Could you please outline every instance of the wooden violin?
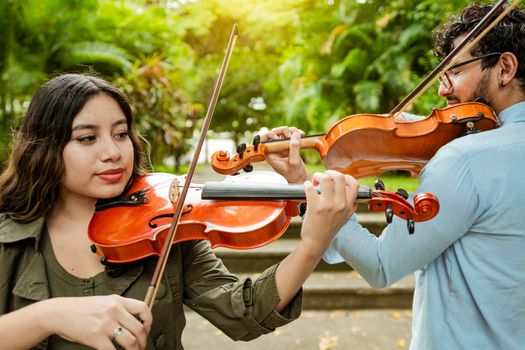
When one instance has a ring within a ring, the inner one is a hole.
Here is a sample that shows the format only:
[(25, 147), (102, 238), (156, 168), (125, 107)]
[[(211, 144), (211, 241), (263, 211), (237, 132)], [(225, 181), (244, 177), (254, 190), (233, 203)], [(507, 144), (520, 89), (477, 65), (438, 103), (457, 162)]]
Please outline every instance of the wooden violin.
[[(252, 249), (269, 243), (280, 237), (286, 231), (292, 217), (299, 215), (298, 203), (305, 201), (304, 187), (300, 185), (287, 185), (285, 179), (273, 172), (256, 172), (240, 176), (231, 177), (221, 182), (207, 182), (202, 185), (191, 184), (183, 206), (181, 218), (171, 244), (189, 240), (209, 240), (213, 248), (219, 246), (237, 249)], [(136, 178), (126, 192), (121, 196), (107, 200), (99, 200), (88, 228), (88, 236), (94, 244), (93, 250), (102, 257), (104, 264), (132, 262), (148, 256), (160, 255), (161, 250), (164, 245), (179, 197), (178, 190), (183, 183), (183, 178), (163, 173), (155, 173)], [(393, 215), (407, 220), (409, 233), (414, 233), (414, 222), (426, 221), (434, 217), (439, 211), (439, 202), (433, 195), (424, 193), (414, 196), (414, 207), (399, 193), (360, 187), (357, 201), (368, 202), (369, 210), (386, 212), (388, 221), (392, 220)]]
[[(394, 170), (407, 170), (415, 177), (441, 146), (465, 134), (492, 129), (500, 125), (489, 106), (476, 102), (458, 104), (448, 108), (434, 109), (430, 115), (418, 121), (412, 122), (396, 121), (394, 114), (359, 114), (346, 117), (332, 126), (326, 134), (301, 137), (301, 149), (315, 149), (326, 163), (324, 167), (360, 178), (370, 176), (378, 176), (385, 171)], [(216, 151), (211, 158), (212, 168), (220, 174), (234, 174), (243, 169), (251, 171), (251, 163), (264, 161), (267, 153), (276, 153), (288, 150), (288, 140), (279, 140), (262, 142), (256, 137), (252, 146), (241, 145), (236, 154), (231, 157), (227, 151)]]

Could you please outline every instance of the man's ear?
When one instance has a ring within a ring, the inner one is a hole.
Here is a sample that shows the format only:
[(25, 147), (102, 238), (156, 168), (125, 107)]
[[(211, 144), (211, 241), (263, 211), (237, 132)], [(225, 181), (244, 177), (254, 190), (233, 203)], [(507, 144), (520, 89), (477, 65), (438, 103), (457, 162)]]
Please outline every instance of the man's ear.
[(499, 83), (500, 81), (500, 86), (504, 86), (511, 82), (514, 78), (516, 74), (518, 67), (518, 59), (513, 53), (509, 52), (504, 52), (500, 57), (499, 62), (498, 60), (497, 66), (499, 70), (498, 77)]

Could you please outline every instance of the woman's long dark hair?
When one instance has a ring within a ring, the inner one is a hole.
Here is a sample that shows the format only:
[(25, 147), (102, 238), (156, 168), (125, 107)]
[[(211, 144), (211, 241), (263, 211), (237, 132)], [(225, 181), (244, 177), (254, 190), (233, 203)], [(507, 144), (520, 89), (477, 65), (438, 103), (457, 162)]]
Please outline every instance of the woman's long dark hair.
[(118, 103), (126, 118), (130, 137), (134, 151), (134, 159), (133, 176), (144, 174), (143, 161), (143, 148), (134, 130), (132, 110), (124, 95), (117, 89), (101, 78), (87, 75), (73, 74), (66, 74), (51, 79), (39, 88), (33, 97), (22, 125), (16, 136), (6, 169), (0, 176), (0, 211), (8, 214), (13, 220), (24, 223), (30, 222), (46, 214), (59, 197), (60, 182), (64, 170), (63, 149), (71, 137), (73, 119), (81, 110), (90, 98), (102, 93), (111, 97)]

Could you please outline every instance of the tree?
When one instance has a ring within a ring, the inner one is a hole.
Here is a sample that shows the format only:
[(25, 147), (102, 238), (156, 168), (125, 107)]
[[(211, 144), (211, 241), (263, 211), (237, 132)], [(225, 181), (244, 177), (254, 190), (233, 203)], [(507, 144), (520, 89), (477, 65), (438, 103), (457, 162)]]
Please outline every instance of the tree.
[(24, 103), (29, 97), (37, 86), (55, 72), (76, 71), (87, 65), (96, 71), (108, 74), (118, 71), (123, 72), (130, 69), (132, 65), (124, 51), (109, 43), (104, 43), (96, 40), (96, 32), (93, 22), (98, 4), (96, 0), (81, 1), (61, 0), (10, 0), (0, 3), (1, 16), (0, 29), (4, 34), (0, 40), (1, 51), (0, 58), (0, 114), (2, 122), (0, 131), (3, 141), (0, 160), (5, 160), (10, 130), (27, 107)]
[(190, 147), (187, 141), (192, 138), (194, 130), (198, 125), (199, 117), (202, 113), (201, 106), (191, 103), (180, 88), (176, 86), (175, 69), (170, 64), (159, 57), (153, 57), (140, 66), (136, 66), (131, 72), (115, 80), (115, 84), (125, 92), (132, 102), (136, 121), (139, 131), (149, 145), (149, 152), (153, 164), (163, 164), (164, 159), (172, 155), (175, 161), (174, 171), (178, 172), (181, 160)]
[[(463, 7), (467, 2), (458, 0), (444, 3), (432, 0), (418, 1), (386, 1), (382, 0), (354, 1), (346, 0), (331, 5), (319, 1), (314, 8), (301, 12), (300, 44), (306, 42), (302, 49), (295, 49), (290, 56), (280, 67), (281, 75), (275, 78), (273, 90), (278, 86), (285, 92), (281, 96), (281, 109), (286, 116), (284, 123), (299, 126), (308, 131), (323, 132), (336, 121), (348, 115), (360, 113), (387, 113), (439, 63), (432, 53), (432, 29), (459, 8)], [(435, 88), (418, 100), (413, 107), (416, 113), (429, 114), (431, 107), (442, 106), (444, 102), (437, 98)]]

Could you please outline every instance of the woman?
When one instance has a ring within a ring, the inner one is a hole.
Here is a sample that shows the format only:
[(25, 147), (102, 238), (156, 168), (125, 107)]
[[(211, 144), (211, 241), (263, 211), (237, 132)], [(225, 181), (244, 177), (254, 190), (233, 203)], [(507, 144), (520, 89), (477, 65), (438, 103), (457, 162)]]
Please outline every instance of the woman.
[[(117, 277), (108, 275), (98, 257), (91, 252), (87, 229), (97, 199), (111, 198), (120, 194), (132, 177), (143, 174), (142, 148), (134, 132), (131, 108), (120, 92), (102, 79), (90, 76), (69, 74), (57, 77), (44, 84), (35, 94), (13, 148), (8, 164), (0, 179), (0, 333), (2, 337), (0, 348), (21, 349), (33, 347), (59, 349), (87, 348), (112, 349), (119, 347), (130, 349), (182, 349), (181, 335), (185, 322), (182, 305), (186, 304), (234, 339), (245, 340), (253, 339), (297, 318), (300, 312), (302, 283), (316, 266), (334, 234), (355, 210), (355, 201), (358, 185), (353, 179), (335, 172), (314, 175), (313, 182), (304, 184), (309, 206), (303, 225), (300, 242), (294, 251), (279, 264), (269, 268), (256, 280), (241, 280), (230, 274), (205, 241), (187, 241), (173, 246), (160, 289), (151, 312), (142, 301), (157, 260), (148, 258), (129, 265)], [(321, 186), (321, 196), (315, 190), (314, 185)]]

